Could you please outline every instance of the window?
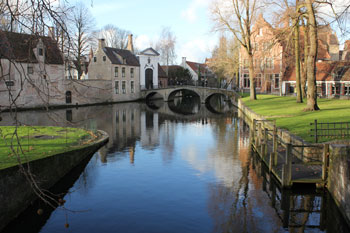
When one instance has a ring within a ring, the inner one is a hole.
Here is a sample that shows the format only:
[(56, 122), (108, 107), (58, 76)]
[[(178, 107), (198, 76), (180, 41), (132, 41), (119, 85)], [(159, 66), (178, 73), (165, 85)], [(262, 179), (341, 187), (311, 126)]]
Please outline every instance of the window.
[(261, 88), (261, 79), (262, 75), (261, 74), (257, 74), (255, 78), (256, 89), (257, 88)]
[(43, 56), (43, 48), (39, 48), (38, 51), (39, 56)]
[(94, 62), (97, 62), (97, 58), (95, 57), (93, 58)]
[(115, 77), (118, 77), (118, 67), (115, 67), (114, 73)]
[(130, 85), (131, 93), (134, 93), (134, 81), (131, 81)]
[(115, 93), (118, 94), (119, 94), (119, 81), (115, 81)]
[(259, 44), (256, 42), (253, 43), (253, 48), (255, 51), (259, 51)]
[(254, 59), (254, 68), (260, 68), (261, 62), (261, 60), (259, 59)]
[(249, 76), (248, 74), (244, 74), (243, 81), (243, 87), (245, 88), (249, 88), (250, 87), (250, 83)]
[(122, 70), (122, 77), (125, 78), (125, 67), (123, 67)]
[(344, 94), (348, 96), (350, 95), (350, 86), (345, 86), (344, 89), (345, 87)]
[(9, 87), (14, 86), (14, 81), (10, 80), (9, 81), (5, 81), (6, 86)]
[(103, 61), (106, 61), (106, 56), (103, 56)]
[(33, 67), (32, 66), (28, 66), (27, 69), (27, 73), (29, 74), (33, 74)]
[(126, 94), (126, 81), (122, 81), (122, 93), (125, 94)]
[(134, 78), (134, 68), (130, 68), (130, 74), (131, 78)]
[(123, 109), (122, 116), (122, 121), (125, 122), (126, 122), (126, 111), (127, 110)]
[(271, 49), (271, 43), (268, 42), (264, 42), (263, 45), (263, 49), (266, 51)]
[(126, 58), (123, 58), (123, 64), (126, 64)]
[(274, 84), (274, 88), (277, 89), (279, 88), (279, 74), (275, 74)]
[(273, 65), (274, 61), (273, 63), (273, 58), (266, 58), (265, 64), (265, 68), (268, 69), (273, 69), (274, 67), (274, 63)]
[(67, 91), (66, 94), (66, 103), (68, 104), (72, 103), (72, 95), (71, 91)]

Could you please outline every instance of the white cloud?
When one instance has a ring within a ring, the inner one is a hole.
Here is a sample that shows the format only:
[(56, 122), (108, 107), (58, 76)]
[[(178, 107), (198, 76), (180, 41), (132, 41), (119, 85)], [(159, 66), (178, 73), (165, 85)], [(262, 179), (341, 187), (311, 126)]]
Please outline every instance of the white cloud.
[(193, 23), (197, 20), (198, 16), (198, 14), (203, 14), (204, 11), (206, 14), (207, 10), (206, 12), (208, 6), (211, 1), (212, 0), (192, 0), (192, 1), (188, 6), (188, 7), (181, 12), (181, 17), (185, 19), (191, 23)]
[(179, 47), (177, 54), (179, 59), (183, 58), (181, 57), (186, 57), (187, 60), (197, 62), (204, 62), (205, 58), (209, 58), (211, 56), (211, 52), (216, 44), (216, 39), (212, 38), (196, 38), (189, 41), (182, 43)]
[(137, 36), (134, 41), (134, 45), (137, 46), (135, 47), (141, 51), (147, 48), (151, 47), (155, 47), (155, 44), (157, 40), (158, 42), (158, 37), (156, 36), (150, 37), (149, 35), (143, 34)]

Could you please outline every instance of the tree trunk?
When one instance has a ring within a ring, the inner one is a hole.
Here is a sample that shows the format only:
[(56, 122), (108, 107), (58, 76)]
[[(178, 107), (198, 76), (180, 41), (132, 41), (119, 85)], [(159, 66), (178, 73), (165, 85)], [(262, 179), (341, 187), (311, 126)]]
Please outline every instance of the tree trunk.
[(315, 70), (316, 66), (317, 50), (317, 25), (315, 17), (314, 8), (313, 10), (312, 0), (306, 0), (306, 4), (308, 16), (309, 33), (308, 33), (310, 41), (310, 48), (307, 59), (307, 86), (308, 84), (307, 93), (307, 105), (305, 109), (305, 111), (312, 111), (319, 110), (319, 108), (317, 104), (317, 95), (316, 78), (316, 74)]
[(254, 70), (253, 59), (253, 55), (250, 51), (250, 53), (248, 53), (249, 57), (248, 60), (249, 58), (249, 72), (250, 88), (250, 100), (254, 100), (258, 99), (256, 97), (256, 92), (254, 78), (255, 80), (254, 75)]
[(306, 90), (307, 72), (307, 65), (308, 49), (309, 44), (308, 41), (308, 25), (304, 25), (304, 21), (302, 20), (304, 31), (304, 59), (303, 66), (302, 70), (303, 70), (301, 78), (301, 82), (302, 96), (304, 98), (306, 98)]
[[(298, 10), (298, 6), (296, 9), (296, 16), (294, 20), (294, 40), (295, 58), (295, 63), (296, 81), (296, 87), (297, 97), (296, 101), (297, 103), (301, 103), (303, 102), (302, 95), (300, 76), (300, 61), (299, 42), (299, 27)], [(298, 4), (298, 0), (296, 0), (296, 7)]]

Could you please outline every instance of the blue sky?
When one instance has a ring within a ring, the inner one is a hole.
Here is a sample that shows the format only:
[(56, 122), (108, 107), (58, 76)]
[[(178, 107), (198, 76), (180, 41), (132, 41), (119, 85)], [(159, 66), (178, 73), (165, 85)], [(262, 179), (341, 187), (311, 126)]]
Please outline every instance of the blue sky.
[(217, 41), (217, 36), (211, 32), (212, 24), (210, 20), (208, 10), (211, 0), (179, 0), (175, 1), (163, 0), (116, 0), (112, 1), (104, 0), (93, 0), (93, 6), (91, 6), (91, 0), (83, 0), (83, 2), (90, 10), (96, 20), (96, 27), (100, 28), (107, 24), (112, 24), (122, 29), (128, 30), (132, 32), (136, 38), (135, 44), (139, 49), (143, 49), (152, 45), (156, 42), (161, 31), (162, 27), (170, 27), (176, 36), (177, 40), (176, 47), (177, 59), (177, 63), (180, 63), (182, 57), (187, 57), (187, 60), (199, 62), (204, 62), (206, 57), (210, 57), (210, 53)]

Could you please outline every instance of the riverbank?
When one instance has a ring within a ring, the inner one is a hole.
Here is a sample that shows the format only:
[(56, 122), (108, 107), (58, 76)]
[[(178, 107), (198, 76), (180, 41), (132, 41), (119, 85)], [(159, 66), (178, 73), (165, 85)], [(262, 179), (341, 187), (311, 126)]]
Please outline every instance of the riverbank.
[[(0, 231), (10, 221), (16, 217), (20, 213), (33, 201), (38, 198), (37, 194), (38, 190), (47, 190), (60, 180), (65, 175), (87, 157), (91, 156), (102, 146), (107, 143), (109, 137), (104, 131), (97, 131), (94, 135), (96, 136), (82, 144), (79, 144), (72, 146), (67, 150), (51, 154), (48, 156), (40, 158), (30, 161), (22, 166), (17, 165), (5, 168), (0, 171)], [(33, 177), (35, 177), (36, 186), (28, 180), (28, 174)]]
[[(321, 111), (315, 112), (303, 112), (293, 117), (291, 113), (295, 114), (296, 108), (291, 107), (287, 108), (288, 102), (292, 106), (296, 106), (290, 101), (295, 101), (294, 98), (271, 96), (260, 97), (260, 100), (254, 101), (248, 101), (244, 98), (238, 99), (238, 107), (240, 110), (240, 116), (246, 121), (252, 124), (253, 120), (259, 120), (261, 127), (273, 130), (274, 126), (274, 122), (266, 121), (268, 119), (281, 123), (276, 126), (287, 125), (292, 128), (295, 126), (298, 130), (292, 129), (291, 132), (285, 129), (277, 128), (277, 134), (278, 140), (283, 141), (283, 144), (289, 144), (293, 147), (300, 148), (287, 153), (292, 156), (296, 156), (304, 162), (307, 167), (307, 162), (317, 161), (321, 161), (324, 177), (324, 186), (330, 193), (347, 222), (350, 226), (350, 179), (349, 181), (350, 167), (348, 162), (350, 147), (348, 141), (335, 141), (327, 143), (327, 147), (324, 145), (322, 146), (328, 150), (320, 150), (310, 149), (308, 150), (305, 148), (323, 144), (313, 144), (306, 141), (299, 136), (292, 133), (300, 130), (304, 133), (298, 133), (305, 136), (305, 132), (309, 132), (309, 122), (305, 120), (317, 116), (324, 120), (329, 119), (333, 121), (339, 121), (349, 114), (344, 107), (345, 103), (340, 104), (340, 106), (329, 106), (336, 100), (326, 100), (320, 101), (319, 107), (324, 109), (325, 113)], [(333, 113), (338, 109), (337, 113), (337, 117), (330, 116), (330, 111)], [(290, 175), (293, 175), (291, 165), (289, 162), (290, 171)], [(257, 110), (260, 113), (264, 113), (267, 115), (260, 115), (253, 110)], [(283, 116), (275, 114), (283, 112), (286, 113)], [(264, 99), (271, 104), (263, 104)], [(287, 103), (281, 103), (281, 100), (286, 100)], [(298, 105), (298, 109), (303, 107)], [(307, 128), (302, 130), (301, 127)], [(350, 102), (344, 101), (348, 104)]]
[(18, 165), (19, 162), (24, 163), (35, 160), (40, 159), (82, 147), (92, 141), (97, 137), (93, 132), (78, 128), (42, 126), (0, 126), (0, 170), (10, 167)]
[[(349, 112), (350, 101), (346, 100), (332, 99), (318, 99), (318, 104), (321, 110), (320, 111), (306, 112), (302, 110), (306, 107), (306, 103), (296, 103), (295, 97), (285, 97), (270, 95), (258, 95), (258, 99), (250, 102), (249, 97), (242, 98), (244, 105), (256, 113), (262, 116), (266, 119), (275, 120), (277, 127), (288, 130), (290, 132), (308, 142), (313, 142), (314, 138), (310, 136), (310, 131), (311, 127), (309, 123), (313, 123), (316, 118), (318, 122), (348, 122), (350, 118), (350, 110)], [(320, 142), (335, 140), (331, 138), (320, 138)]]

